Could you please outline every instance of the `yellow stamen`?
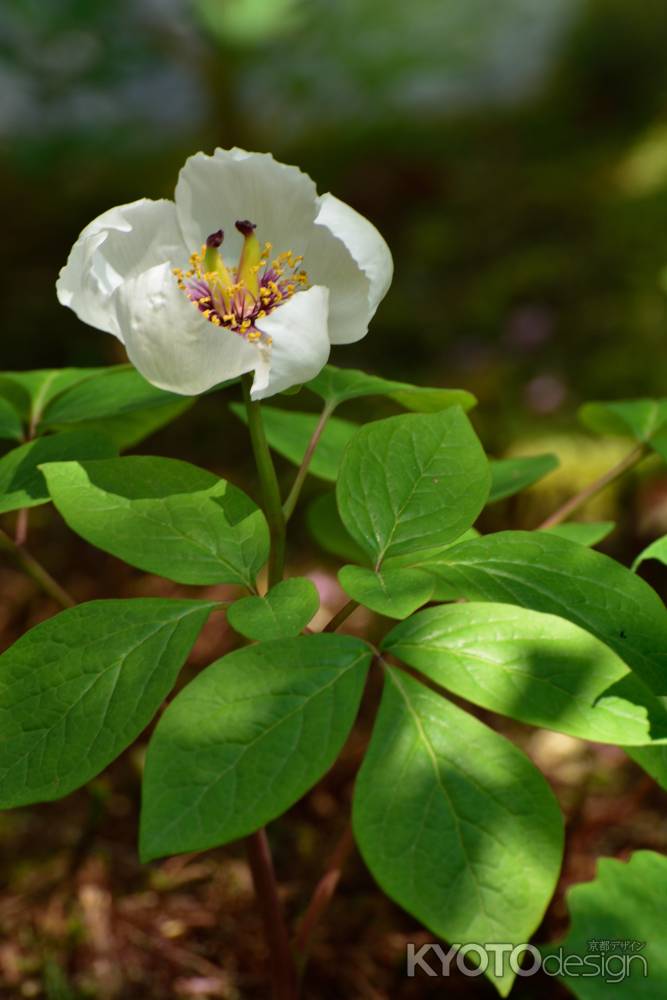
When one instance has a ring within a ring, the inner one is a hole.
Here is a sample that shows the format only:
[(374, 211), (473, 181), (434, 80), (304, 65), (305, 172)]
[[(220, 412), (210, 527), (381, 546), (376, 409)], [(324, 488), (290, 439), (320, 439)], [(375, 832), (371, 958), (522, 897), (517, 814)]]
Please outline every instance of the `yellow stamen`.
[(237, 280), (244, 285), (251, 296), (256, 299), (259, 293), (259, 274), (262, 251), (259, 241), (253, 229), (248, 232), (243, 232), (244, 241), (239, 260), (237, 272)]

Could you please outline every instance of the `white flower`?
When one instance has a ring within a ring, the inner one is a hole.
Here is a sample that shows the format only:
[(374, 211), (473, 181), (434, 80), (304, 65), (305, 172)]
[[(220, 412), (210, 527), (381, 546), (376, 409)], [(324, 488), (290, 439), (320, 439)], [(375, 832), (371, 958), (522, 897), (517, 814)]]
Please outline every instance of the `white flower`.
[(350, 343), (362, 338), (392, 278), (392, 257), (386, 244), (371, 222), (329, 193), (319, 196), (311, 179), (297, 168), (276, 162), (271, 155), (218, 149), (212, 157), (199, 153), (187, 160), (180, 174), (173, 201), (144, 199), (106, 211), (83, 230), (57, 280), (57, 297), (85, 322), (120, 338), (132, 363), (153, 385), (185, 395), (198, 394), (225, 380), (254, 370), (252, 397), (258, 400), (313, 378), (326, 363), (332, 344)]

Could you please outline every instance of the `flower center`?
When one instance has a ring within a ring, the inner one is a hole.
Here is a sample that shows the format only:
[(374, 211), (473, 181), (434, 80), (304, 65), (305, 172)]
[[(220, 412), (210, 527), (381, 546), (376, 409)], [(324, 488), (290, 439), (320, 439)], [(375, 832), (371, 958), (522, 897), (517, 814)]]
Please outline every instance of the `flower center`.
[(228, 268), (220, 252), (224, 237), (222, 229), (212, 233), (198, 252), (193, 253), (190, 258), (190, 269), (186, 271), (180, 268), (172, 269), (179, 286), (198, 309), (214, 326), (227, 328), (251, 341), (271, 342), (256, 326), (256, 322), (267, 316), (296, 293), (308, 287), (308, 275), (300, 268), (303, 258), (290, 250), (279, 253), (271, 262), (272, 245), (268, 242), (261, 246), (255, 233), (256, 225), (246, 220), (235, 222), (236, 229), (245, 237), (236, 268)]

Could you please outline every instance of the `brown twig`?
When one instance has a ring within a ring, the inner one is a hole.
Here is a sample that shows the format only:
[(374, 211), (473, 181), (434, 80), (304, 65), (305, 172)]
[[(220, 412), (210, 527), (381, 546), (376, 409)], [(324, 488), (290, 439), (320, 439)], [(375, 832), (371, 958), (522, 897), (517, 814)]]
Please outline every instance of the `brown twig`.
[(295, 508), (308, 472), (312, 457), (323, 432), (333, 412), (334, 408), (331, 404), (327, 404), (323, 409), (318, 422), (314, 430), (295, 478), (294, 482), (283, 506), (285, 521), (289, 520)]
[(322, 632), (335, 632), (345, 621), (359, 606), (359, 602), (350, 599), (347, 604), (342, 607), (339, 611), (327, 624), (322, 630)]
[(582, 506), (591, 498), (601, 491), (608, 485), (638, 463), (646, 455), (647, 447), (643, 442), (633, 448), (622, 460), (566, 502), (540, 524), (534, 530), (545, 530), (561, 523)]
[(16, 543), (7, 533), (0, 529), (0, 549), (9, 554), (20, 567), (29, 576), (51, 597), (64, 608), (69, 608), (75, 606), (76, 602), (67, 592), (29, 552), (21, 545)]
[(266, 832), (263, 828), (245, 839), (248, 860), (252, 875), (256, 897), (259, 904), (271, 961), (271, 975), (274, 1000), (297, 1000), (298, 994), (296, 970), (290, 946), (289, 938), (281, 904), (278, 895), (277, 884)]
[(28, 538), (29, 518), (29, 508), (21, 508), (17, 513), (15, 528), (14, 540), (17, 546), (22, 546), (26, 544)]
[(354, 842), (351, 824), (348, 823), (332, 854), (324, 874), (316, 886), (301, 922), (295, 938), (295, 949), (299, 957), (299, 962), (302, 968), (306, 960), (314, 929), (331, 901), (340, 880), (343, 868), (354, 847)]

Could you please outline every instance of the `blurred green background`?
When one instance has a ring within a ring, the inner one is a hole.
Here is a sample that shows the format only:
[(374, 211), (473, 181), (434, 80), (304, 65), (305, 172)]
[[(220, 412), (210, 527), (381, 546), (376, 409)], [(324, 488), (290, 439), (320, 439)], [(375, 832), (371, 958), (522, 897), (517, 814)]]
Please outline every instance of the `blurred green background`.
[(667, 260), (667, 10), (664, 0), (411, 0), (29, 0), (4, 0), (0, 10), (0, 169), (2, 209), (3, 368), (96, 364), (120, 360), (114, 339), (86, 327), (55, 301), (54, 280), (79, 230), (105, 208), (143, 196), (169, 196), (185, 156), (220, 145), (265, 150), (310, 172), (321, 190), (331, 190), (374, 220), (392, 246), (396, 280), (365, 342), (338, 351), (333, 360), (394, 376), (469, 388), (481, 398), (480, 417), (489, 447), (505, 445), (514, 433), (546, 424), (571, 424), (573, 410), (583, 399), (665, 394), (667, 317), (660, 273)]

